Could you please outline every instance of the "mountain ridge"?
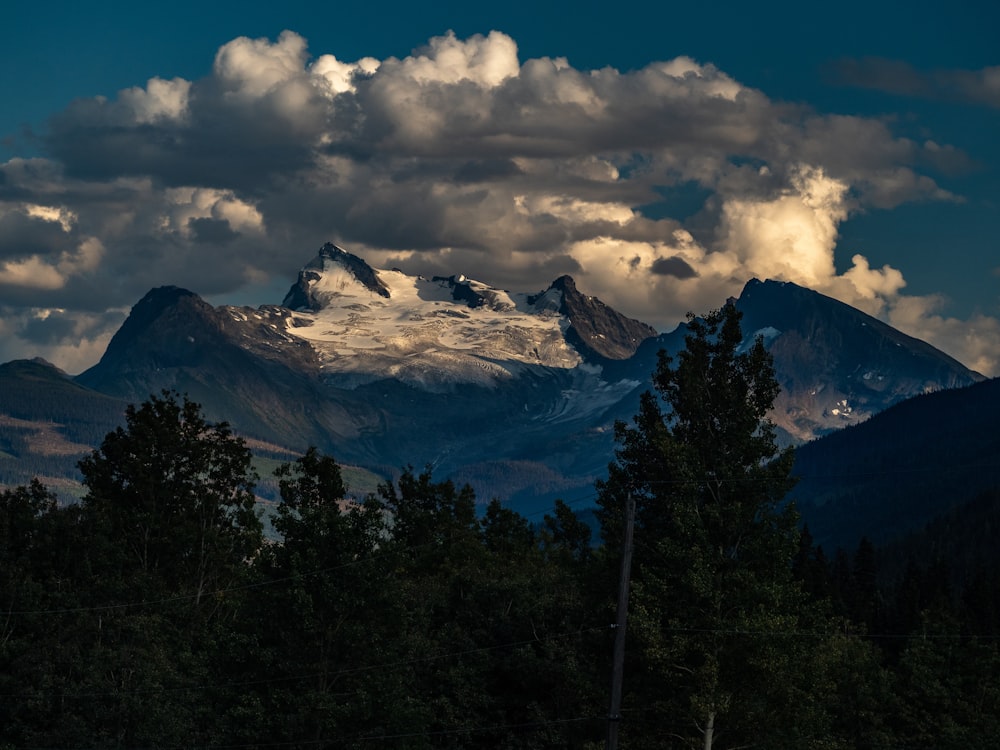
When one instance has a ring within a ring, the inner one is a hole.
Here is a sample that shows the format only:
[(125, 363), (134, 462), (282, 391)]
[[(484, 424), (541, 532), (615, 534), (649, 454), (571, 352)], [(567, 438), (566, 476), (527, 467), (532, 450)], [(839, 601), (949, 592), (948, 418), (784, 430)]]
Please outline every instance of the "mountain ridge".
[[(571, 277), (561, 276), (540, 292), (513, 293), (460, 275), (428, 278), (373, 267), (343, 249), (327, 243), (304, 267), (281, 305), (213, 307), (193, 292), (175, 287), (156, 287), (140, 299), (98, 363), (73, 381), (122, 402), (138, 402), (166, 388), (189, 394), (213, 421), (228, 421), (240, 434), (301, 453), (311, 444), (341, 460), (391, 477), (403, 465), (431, 466), (439, 474), (492, 487), (500, 498), (535, 510), (558, 494), (590, 492), (614, 455), (614, 424), (637, 413), (640, 394), (649, 388), (660, 349), (673, 356), (684, 346), (685, 324), (663, 334), (580, 291)], [(772, 413), (784, 443), (796, 445), (861, 421), (901, 400), (932, 390), (961, 386), (983, 379), (946, 355), (832, 299), (793, 284), (751, 280), (735, 303), (741, 311), (747, 341), (760, 334), (772, 353), (782, 392)], [(502, 487), (497, 477), (510, 477), (510, 486)]]

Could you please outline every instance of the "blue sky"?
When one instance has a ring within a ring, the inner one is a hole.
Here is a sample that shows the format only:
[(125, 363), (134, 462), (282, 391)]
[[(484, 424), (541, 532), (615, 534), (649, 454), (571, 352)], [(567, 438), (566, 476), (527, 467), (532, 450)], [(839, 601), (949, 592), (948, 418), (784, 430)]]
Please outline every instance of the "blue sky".
[(668, 330), (687, 312), (716, 307), (753, 275), (795, 281), (859, 306), (989, 374), (1000, 372), (1000, 314), (997, 204), (1000, 199), (1000, 18), (992, 3), (715, 4), (697, 8), (664, 3), (557, 2), (472, 8), (469, 3), (405, 4), (270, 3), (74, 4), (56, 2), (8, 8), (0, 37), (0, 360), (40, 354), (74, 373), (95, 362), (130, 306), (151, 286), (178, 283), (217, 302), (274, 303), (323, 241), (335, 241), (373, 263), (419, 273), (460, 273), (520, 291), (538, 291), (562, 273), (626, 313)]

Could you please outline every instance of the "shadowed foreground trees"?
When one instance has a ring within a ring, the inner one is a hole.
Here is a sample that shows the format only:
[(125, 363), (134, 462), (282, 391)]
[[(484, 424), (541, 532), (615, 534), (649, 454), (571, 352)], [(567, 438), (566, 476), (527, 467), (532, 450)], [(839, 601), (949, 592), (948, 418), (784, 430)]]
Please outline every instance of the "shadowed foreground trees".
[(580, 567), (583, 533), (565, 512), (548, 522), (544, 545), (525, 519), (494, 502), (480, 515), (472, 491), (409, 469), (361, 503), (349, 499), (336, 461), (313, 450), (278, 471), (281, 500), (274, 514), (275, 543), (262, 544), (260, 520), (252, 510), (254, 476), (245, 445), (223, 425), (208, 424), (189, 400), (167, 392), (128, 410), (126, 422), (81, 464), (87, 493), (82, 503), (62, 509), (40, 483), (0, 493), (0, 695), (0, 747), (189, 747), (225, 744), (247, 747), (465, 747), (471, 744), (513, 748), (578, 747), (592, 734), (602, 623), (587, 610)]
[[(21, 746), (129, 747), (202, 744), (209, 735), (213, 708), (204, 698), (208, 686), (218, 682), (214, 667), (219, 644), (238, 615), (238, 597), (226, 595), (249, 581), (250, 563), (262, 542), (261, 523), (254, 511), (254, 477), (247, 448), (224, 424), (208, 425), (196, 404), (166, 392), (126, 411), (126, 425), (108, 434), (98, 449), (80, 463), (87, 493), (79, 505), (60, 509), (29, 487), (36, 514), (17, 513), (20, 532), (7, 549), (35, 548), (37, 559), (26, 575), (36, 583), (33, 596), (8, 602), (10, 637), (0, 646), (9, 692), (0, 720), (11, 743)], [(4, 508), (21, 507), (20, 489), (4, 495)]]
[(241, 439), (233, 435), (227, 423), (208, 424), (197, 404), (166, 391), (138, 407), (128, 406), (125, 425), (108, 434), (98, 449), (79, 463), (87, 491), (81, 503), (89, 518), (101, 526), (100, 534), (117, 542), (101, 559), (129, 571), (142, 578), (138, 583), (148, 595), (153, 584), (165, 586), (173, 593), (190, 594), (196, 607), (206, 591), (228, 587), (245, 574), (245, 562), (252, 558), (262, 542), (262, 524), (255, 511), (254, 487), (257, 477), (252, 467), (252, 455)]

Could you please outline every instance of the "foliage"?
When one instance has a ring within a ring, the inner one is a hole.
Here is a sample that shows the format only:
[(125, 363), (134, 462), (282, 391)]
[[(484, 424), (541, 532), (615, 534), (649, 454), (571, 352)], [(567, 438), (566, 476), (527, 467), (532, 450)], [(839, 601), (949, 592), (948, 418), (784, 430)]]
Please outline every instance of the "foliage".
[(767, 413), (778, 391), (770, 359), (760, 339), (744, 347), (738, 311), (731, 305), (700, 318), (690, 317), (686, 346), (674, 362), (662, 352), (652, 382), (657, 393), (645, 393), (632, 427), (619, 423), (616, 433), (620, 446), (606, 482), (599, 484), (605, 540), (609, 545), (620, 531), (621, 508), (627, 494), (636, 502), (636, 536), (634, 608), (635, 635), (644, 663), (639, 689), (648, 694), (668, 696), (641, 708), (647, 720), (662, 721), (681, 744), (696, 742), (710, 748), (714, 738), (725, 736), (738, 743), (761, 737), (763, 718), (785, 706), (795, 692), (799, 639), (790, 634), (798, 630), (806, 599), (790, 570), (798, 539), (794, 509), (779, 504), (791, 487), (792, 451), (779, 451)]
[(138, 572), (164, 578), (173, 588), (194, 593), (196, 604), (204, 592), (231, 582), (230, 575), (239, 571), (239, 561), (250, 559), (261, 543), (261, 523), (256, 514), (251, 452), (225, 423), (211, 425), (203, 417), (198, 404), (166, 391), (137, 407), (130, 405), (125, 412), (126, 425), (108, 434), (98, 449), (79, 463), (87, 491), (82, 504), (106, 528), (105, 533), (119, 541), (121, 551)]
[(95, 748), (190, 747), (596, 748), (603, 744), (623, 499), (631, 492), (639, 505), (622, 738), (630, 748), (749, 746), (784, 748), (986, 747), (994, 741), (1000, 716), (997, 575), (985, 559), (964, 558), (958, 576), (945, 559), (909, 559), (903, 575), (887, 578), (879, 568), (886, 555), (868, 542), (828, 558), (777, 501), (791, 483), (788, 453), (776, 450), (765, 410), (775, 390), (760, 343), (744, 347), (734, 313), (726, 309), (693, 321), (687, 349), (674, 361), (663, 358), (633, 426), (620, 425), (618, 457), (600, 491), (603, 544), (593, 545), (588, 525), (563, 501), (536, 525), (495, 501), (480, 504), (471, 488), (409, 469), (361, 501), (354, 501), (337, 461), (312, 449), (276, 471), (275, 541), (264, 545), (253, 505), (256, 477), (246, 446), (223, 424), (209, 424), (189, 399), (168, 391), (126, 411), (125, 419), (81, 465), (86, 493), (81, 503), (64, 506), (38, 481), (0, 493), (0, 747)]

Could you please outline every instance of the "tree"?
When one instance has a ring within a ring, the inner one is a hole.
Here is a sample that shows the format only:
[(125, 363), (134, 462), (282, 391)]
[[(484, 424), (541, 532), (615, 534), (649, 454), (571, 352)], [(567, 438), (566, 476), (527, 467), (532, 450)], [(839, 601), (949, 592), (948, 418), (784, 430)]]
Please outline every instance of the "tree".
[(906, 643), (895, 671), (894, 691), (902, 705), (893, 715), (896, 741), (903, 747), (929, 747), (950, 749), (991, 746), (1000, 728), (1000, 648), (994, 639), (983, 639), (963, 635), (960, 623), (947, 608), (922, 612), (919, 629)]
[(225, 716), (234, 741), (251, 743), (295, 741), (317, 746), (336, 738), (343, 747), (353, 747), (356, 738), (387, 733), (409, 699), (398, 677), (400, 669), (381, 665), (406, 661), (399, 651), (405, 644), (396, 625), (405, 615), (392, 574), (391, 561), (382, 548), (389, 539), (384, 508), (374, 496), (361, 504), (349, 499), (340, 468), (333, 458), (310, 448), (302, 457), (277, 469), (281, 499), (272, 522), (281, 539), (264, 549), (254, 562), (261, 586), (255, 596), (257, 606), (247, 614), (238, 638), (249, 646), (235, 648), (231, 662), (242, 683), (265, 686), (265, 690), (244, 691)]
[[(638, 704), (633, 690), (632, 716), (648, 718), (684, 746), (698, 744), (708, 749), (724, 735), (737, 744), (760, 739), (769, 722), (783, 711), (794, 682), (794, 636), (804, 598), (792, 575), (791, 561), (798, 547), (797, 514), (782, 502), (792, 487), (792, 449), (778, 450), (774, 426), (766, 416), (778, 392), (771, 359), (760, 338), (746, 346), (740, 327), (740, 312), (730, 304), (701, 318), (690, 316), (686, 347), (674, 360), (661, 351), (653, 382), (655, 392), (645, 392), (632, 427), (620, 422), (615, 429), (619, 446), (607, 480), (598, 484), (602, 532), (609, 550), (618, 547), (625, 499), (630, 493), (636, 501), (633, 625), (645, 672), (633, 676), (648, 697), (647, 705)], [(787, 724), (774, 730), (791, 742)]]
[[(414, 662), (409, 666), (410, 714), (405, 721), (410, 733), (423, 733), (434, 747), (490, 746), (499, 748), (580, 747), (594, 725), (582, 719), (599, 711), (593, 700), (594, 660), (587, 647), (593, 639), (593, 623), (572, 553), (564, 555), (554, 547), (542, 550), (536, 533), (526, 519), (493, 499), (478, 517), (473, 488), (433, 480), (429, 469), (417, 475), (407, 468), (395, 484), (384, 484), (379, 490), (392, 519), (392, 534), (384, 548), (395, 560), (392, 573), (407, 614), (400, 638)], [(573, 540), (582, 533), (574, 528), (567, 533)]]
[[(225, 638), (240, 609), (251, 561), (262, 544), (262, 525), (255, 509), (255, 480), (250, 451), (225, 423), (209, 424), (196, 403), (165, 390), (140, 405), (126, 408), (125, 425), (107, 434), (99, 447), (79, 463), (86, 492), (81, 502), (80, 532), (87, 545), (78, 565), (86, 571), (86, 599), (71, 628), (76, 634), (73, 670), (65, 689), (79, 708), (80, 734), (121, 746), (175, 745), (188, 746), (208, 744), (215, 738), (217, 706), (203, 686), (223, 684), (227, 678), (216, 671), (215, 657), (218, 641)], [(49, 738), (57, 745), (65, 741), (53, 733)]]
[(254, 488), (257, 476), (252, 466), (252, 456), (244, 441), (233, 434), (227, 423), (209, 424), (197, 403), (166, 390), (137, 407), (129, 404), (126, 411), (126, 425), (107, 434), (99, 448), (79, 463), (87, 492), (82, 501), (84, 509), (95, 517), (126, 558), (125, 565), (146, 579), (145, 584), (158, 583), (174, 593), (190, 594), (196, 606), (210, 589), (225, 587), (243, 572), (244, 563), (256, 552), (262, 541), (262, 524), (255, 510)]

